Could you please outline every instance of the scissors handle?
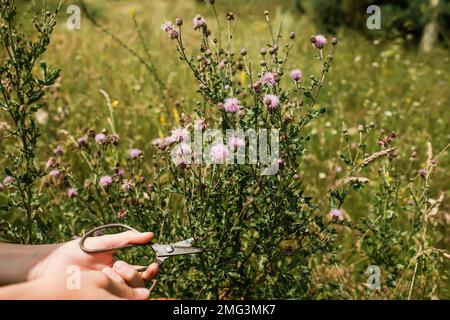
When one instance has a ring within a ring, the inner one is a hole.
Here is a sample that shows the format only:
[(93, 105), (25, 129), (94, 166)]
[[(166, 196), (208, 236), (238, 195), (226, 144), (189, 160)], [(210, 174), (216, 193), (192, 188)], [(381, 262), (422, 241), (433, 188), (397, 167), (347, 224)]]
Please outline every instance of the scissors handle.
[(113, 223), (115, 224), (108, 224), (101, 226), (95, 228), (89, 231), (81, 238), (79, 243), (81, 250), (87, 253), (99, 253), (129, 248), (138, 246), (147, 245), (145, 244), (127, 244), (125, 245), (108, 248), (93, 249), (87, 248), (84, 246), (85, 242), (88, 237), (93, 237), (95, 232), (102, 230), (113, 228), (121, 228), (129, 230), (138, 232), (137, 230), (127, 225), (123, 224)]

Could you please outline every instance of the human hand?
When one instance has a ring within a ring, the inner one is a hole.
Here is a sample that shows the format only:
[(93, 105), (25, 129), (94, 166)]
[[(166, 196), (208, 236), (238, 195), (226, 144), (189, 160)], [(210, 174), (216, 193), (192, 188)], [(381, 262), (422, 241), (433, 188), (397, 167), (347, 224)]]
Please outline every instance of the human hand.
[[(44, 276), (60, 273), (66, 274), (67, 268), (74, 265), (80, 268), (81, 271), (98, 271), (102, 270), (109, 278), (119, 283), (128, 285), (135, 288), (144, 286), (146, 280), (150, 280), (156, 276), (158, 269), (157, 263), (152, 263), (143, 273), (139, 274), (134, 267), (122, 261), (118, 261), (114, 263), (114, 251), (98, 253), (86, 253), (80, 249), (78, 239), (64, 243), (45, 246), (45, 250), (40, 250), (41, 253), (37, 255), (35, 263), (28, 276), (28, 280), (33, 280), (38, 279)], [(155, 235), (151, 232), (142, 233), (134, 231), (127, 231), (120, 233), (87, 238), (85, 244), (89, 248), (96, 249), (120, 246), (128, 244), (138, 244), (150, 242)]]
[(87, 271), (79, 273), (79, 286), (70, 286), (68, 282), (68, 275), (59, 273), (50, 275), (45, 275), (35, 280), (8, 286), (0, 288), (0, 299), (35, 299), (44, 300), (51, 299), (74, 300), (91, 300), (89, 299), (102, 300), (129, 299), (134, 300), (144, 300), (149, 298), (149, 290), (141, 287), (137, 288), (133, 288), (122, 281), (116, 281), (102, 271)]

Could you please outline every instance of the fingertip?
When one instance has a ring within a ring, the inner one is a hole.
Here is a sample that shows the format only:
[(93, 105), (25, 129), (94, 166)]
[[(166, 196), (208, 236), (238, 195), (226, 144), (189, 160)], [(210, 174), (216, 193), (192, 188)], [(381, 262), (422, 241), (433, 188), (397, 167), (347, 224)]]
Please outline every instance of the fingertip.
[(151, 263), (153, 264), (149, 265), (142, 275), (142, 276), (145, 280), (149, 280), (153, 278), (157, 275), (159, 267), (157, 263)]
[(150, 239), (150, 240), (154, 238), (154, 232), (143, 232), (142, 235), (145, 236), (145, 237)]
[(152, 232), (132, 232), (134, 233), (130, 233), (128, 237), (128, 243), (146, 243), (151, 241), (154, 237), (154, 233)]

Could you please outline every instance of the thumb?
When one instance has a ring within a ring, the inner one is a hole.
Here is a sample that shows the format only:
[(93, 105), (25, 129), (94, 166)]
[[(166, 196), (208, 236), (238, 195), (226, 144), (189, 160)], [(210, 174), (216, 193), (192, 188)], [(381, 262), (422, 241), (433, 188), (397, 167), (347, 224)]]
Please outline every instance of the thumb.
[(121, 246), (128, 244), (142, 244), (150, 242), (154, 236), (154, 232), (143, 232), (143, 233), (135, 231), (127, 231), (122, 233), (102, 235), (104, 236), (92, 237), (86, 239), (87, 244), (85, 245), (89, 248), (95, 249), (110, 248)]

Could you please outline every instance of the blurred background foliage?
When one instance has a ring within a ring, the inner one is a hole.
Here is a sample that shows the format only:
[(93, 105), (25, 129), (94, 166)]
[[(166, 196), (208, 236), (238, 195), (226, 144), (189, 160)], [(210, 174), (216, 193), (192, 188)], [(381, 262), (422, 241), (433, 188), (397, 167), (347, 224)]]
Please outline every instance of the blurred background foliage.
[[(361, 0), (320, 0), (302, 1), (298, 0), (297, 4), (301, 11), (309, 7), (309, 10), (315, 19), (319, 21), (331, 32), (336, 31), (338, 27), (346, 26), (359, 31), (372, 38), (377, 37), (382, 37), (390, 39), (406, 36), (413, 39), (414, 43), (418, 44), (422, 36), (426, 25), (432, 21), (435, 14), (436, 20), (439, 27), (438, 38), (444, 41), (448, 41), (448, 31), (450, 27), (450, 1), (446, 0), (439, 0), (435, 6), (431, 5), (433, 1), (423, 0), (383, 0), (379, 1)], [(382, 27), (379, 31), (375, 32), (366, 28), (365, 22), (367, 18), (366, 10), (369, 6), (374, 4), (380, 6), (382, 21)]]

